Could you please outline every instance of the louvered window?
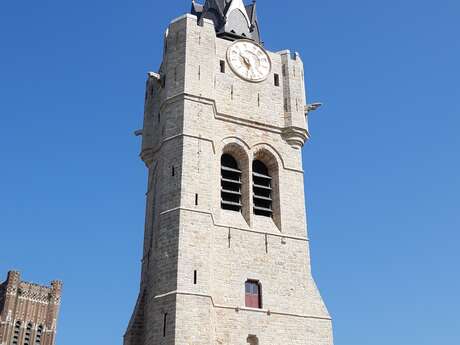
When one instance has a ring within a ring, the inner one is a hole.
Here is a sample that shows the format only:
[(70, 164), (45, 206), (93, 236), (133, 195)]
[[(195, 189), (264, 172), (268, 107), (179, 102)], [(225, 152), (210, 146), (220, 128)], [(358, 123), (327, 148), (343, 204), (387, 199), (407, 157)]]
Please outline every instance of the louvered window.
[(237, 161), (229, 154), (224, 154), (221, 158), (221, 207), (224, 209), (233, 211), (240, 212), (242, 207), (241, 202), (241, 188), (242, 184), (241, 179), (241, 172), (239, 169)]
[(10, 344), (14, 345), (18, 345), (20, 333), (21, 323), (20, 321), (17, 321), (15, 324), (13, 336), (12, 343)]
[(32, 330), (33, 325), (30, 322), (27, 326), (25, 334), (24, 343), (24, 345), (30, 345), (31, 336)]
[(272, 178), (270, 177), (268, 169), (265, 164), (258, 160), (253, 161), (253, 194), (254, 210), (254, 214), (268, 217), (272, 217), (273, 212), (272, 209)]
[(41, 344), (41, 340), (43, 331), (43, 327), (41, 324), (37, 329), (35, 340), (35, 345), (39, 345)]

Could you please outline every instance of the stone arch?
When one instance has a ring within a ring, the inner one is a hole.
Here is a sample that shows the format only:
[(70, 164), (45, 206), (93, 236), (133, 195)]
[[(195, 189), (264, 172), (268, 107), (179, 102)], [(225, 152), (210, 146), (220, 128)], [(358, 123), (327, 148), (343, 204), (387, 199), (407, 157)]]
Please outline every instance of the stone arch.
[(234, 144), (242, 147), (247, 154), (250, 150), (250, 145), (245, 141), (235, 136), (229, 136), (221, 140), (224, 146), (226, 146), (232, 144)]
[(259, 143), (252, 146), (251, 149), (254, 153), (255, 154), (260, 151), (267, 151), (269, 155), (270, 153), (272, 157), (272, 158), (277, 161), (277, 164), (279, 168), (285, 168), (285, 163), (282, 156), (278, 150), (273, 146), (267, 143)]
[(219, 159), (220, 160), (222, 156), (226, 154), (232, 156), (236, 161), (238, 165), (239, 170), (241, 170), (241, 212), (245, 220), (249, 225), (250, 219), (251, 206), (250, 189), (250, 180), (249, 175), (250, 167), (250, 162), (249, 155), (247, 150), (244, 146), (248, 146), (243, 142), (235, 138), (228, 138), (224, 140), (224, 145), (221, 152)]

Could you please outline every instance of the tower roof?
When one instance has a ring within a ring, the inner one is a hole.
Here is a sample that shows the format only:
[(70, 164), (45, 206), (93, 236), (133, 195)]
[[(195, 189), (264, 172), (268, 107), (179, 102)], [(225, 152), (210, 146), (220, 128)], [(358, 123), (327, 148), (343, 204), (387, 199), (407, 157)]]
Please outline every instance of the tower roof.
[(249, 5), (245, 5), (243, 0), (207, 0), (203, 5), (192, 0), (192, 6), (191, 13), (197, 16), (200, 21), (204, 18), (211, 19), (214, 23), (217, 35), (229, 39), (233, 39), (244, 38), (253, 40), (261, 44), (259, 26), (256, 11), (256, 4), (255, 0)]

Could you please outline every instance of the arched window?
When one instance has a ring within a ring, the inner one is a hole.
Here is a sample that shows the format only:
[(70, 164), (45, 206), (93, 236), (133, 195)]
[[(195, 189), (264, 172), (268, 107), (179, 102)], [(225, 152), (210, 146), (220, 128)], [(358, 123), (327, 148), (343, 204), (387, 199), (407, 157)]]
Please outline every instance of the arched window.
[(272, 217), (273, 213), (272, 206), (272, 178), (269, 174), (269, 171), (267, 167), (262, 161), (258, 160), (253, 160), (253, 192), (254, 214), (268, 217)]
[(241, 200), (241, 186), (242, 188), (241, 174), (242, 174), (237, 162), (231, 155), (227, 154), (223, 154), (221, 158), (221, 205), (222, 209), (240, 212), (242, 207)]
[(248, 280), (245, 284), (245, 303), (246, 307), (253, 308), (261, 309), (262, 307), (262, 299), (261, 286), (259, 282), (254, 280)]
[(43, 329), (44, 329), (42, 325), (39, 325), (37, 329), (35, 340), (35, 345), (40, 345), (42, 340)]
[(15, 324), (12, 341), (11, 345), (18, 345), (20, 335), (21, 323), (22, 325), (21, 321), (17, 321)]
[(28, 323), (25, 334), (24, 341), (24, 345), (30, 345), (32, 330), (33, 326), (32, 323)]

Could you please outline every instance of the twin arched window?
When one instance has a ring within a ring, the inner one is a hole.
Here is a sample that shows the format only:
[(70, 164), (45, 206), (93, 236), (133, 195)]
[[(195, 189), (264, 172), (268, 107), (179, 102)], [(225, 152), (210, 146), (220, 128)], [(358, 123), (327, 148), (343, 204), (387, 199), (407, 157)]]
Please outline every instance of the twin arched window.
[[(221, 156), (221, 205), (222, 209), (239, 212), (242, 210), (242, 171), (236, 159), (231, 155), (226, 153)], [(267, 217), (273, 217), (272, 202), (272, 179), (268, 168), (261, 160), (254, 160), (252, 166), (253, 208), (254, 214)]]

